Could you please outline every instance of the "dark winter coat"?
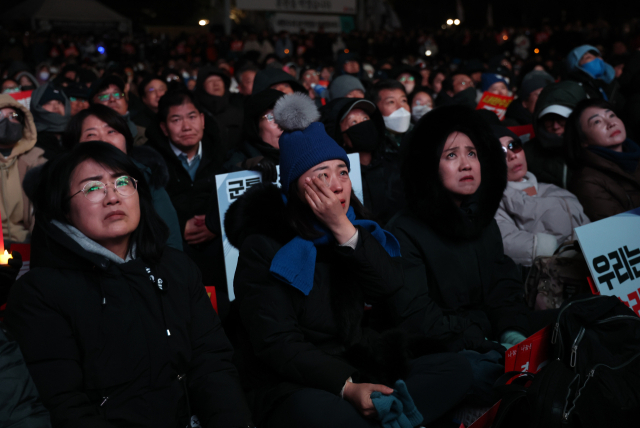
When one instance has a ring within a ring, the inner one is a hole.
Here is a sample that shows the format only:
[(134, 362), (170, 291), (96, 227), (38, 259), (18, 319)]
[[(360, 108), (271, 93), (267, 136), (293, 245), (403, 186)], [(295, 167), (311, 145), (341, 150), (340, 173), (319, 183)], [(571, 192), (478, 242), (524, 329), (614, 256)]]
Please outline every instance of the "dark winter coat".
[(523, 105), (521, 99), (515, 99), (508, 107), (505, 116), (505, 121), (513, 122), (513, 125), (508, 126), (520, 126), (532, 124), (533, 120), (533, 116)]
[(295, 288), (276, 279), (269, 271), (273, 256), (296, 235), (289, 225), (279, 189), (272, 185), (256, 185), (249, 190), (231, 206), (225, 217), (225, 229), (231, 243), (240, 250), (234, 283), (235, 294), (242, 324), (240, 369), (245, 379), (250, 404), (256, 420), (261, 421), (277, 403), (289, 394), (304, 387), (322, 389), (338, 396), (347, 379), (362, 380), (359, 370), (372, 358), (349, 358), (347, 350), (367, 341), (374, 332), (362, 328), (365, 301), (374, 305), (400, 288), (402, 281), (402, 273), (398, 259), (391, 258), (384, 249), (366, 230), (359, 228), (359, 237), (356, 249), (334, 245), (318, 246), (313, 287), (308, 297)]
[(14, 285), (8, 304), (6, 323), (15, 335), (43, 402), (50, 412), (54, 427), (184, 427), (190, 411), (198, 416), (203, 427), (252, 427), (234, 365), (230, 362), (233, 352), (202, 284), (198, 270), (186, 255), (167, 246), (158, 264), (149, 264), (138, 258), (118, 265), (103, 255), (88, 252), (58, 227), (47, 224), (36, 226), (44, 229), (45, 241), (38, 251), (37, 264)]
[[(506, 164), (501, 145), (478, 114), (464, 107), (440, 107), (429, 113), (419, 122), (407, 151), (402, 171), (408, 208), (399, 213), (386, 227), (400, 241), (405, 279), (403, 289), (394, 296), (393, 307), (403, 326), (412, 331), (420, 331), (429, 337), (446, 342), (450, 350), (473, 349), (482, 346), (485, 338), (498, 339), (506, 330), (516, 330), (526, 334), (529, 330), (526, 315), (528, 311), (523, 298), (523, 288), (518, 270), (514, 262), (504, 254), (500, 231), (494, 219), (506, 182)], [(456, 130), (470, 136), (476, 147), (481, 166), (482, 180), (478, 190), (458, 207), (442, 184), (438, 171), (442, 144), (450, 134)]]
[(577, 196), (584, 209), (585, 214), (593, 221), (595, 221), (628, 211), (635, 208), (640, 207), (640, 163), (633, 173), (628, 173), (614, 162), (606, 159), (588, 150), (584, 150), (584, 167), (574, 173), (567, 189)]
[(9, 333), (5, 331), (4, 327), (0, 322), (0, 386), (0, 426), (10, 428), (50, 428), (51, 424), (48, 412), (40, 400), (38, 392), (32, 380), (17, 343), (11, 339)]
[(222, 166), (224, 161), (225, 153), (210, 140), (206, 133), (201, 141), (202, 147), (202, 157), (193, 181), (173, 151), (167, 138), (153, 140), (147, 143), (161, 154), (167, 165), (169, 173), (169, 179), (166, 190), (178, 215), (180, 230), (184, 231), (186, 222), (196, 215), (207, 214), (215, 203), (214, 197), (215, 191), (215, 175), (222, 172)]

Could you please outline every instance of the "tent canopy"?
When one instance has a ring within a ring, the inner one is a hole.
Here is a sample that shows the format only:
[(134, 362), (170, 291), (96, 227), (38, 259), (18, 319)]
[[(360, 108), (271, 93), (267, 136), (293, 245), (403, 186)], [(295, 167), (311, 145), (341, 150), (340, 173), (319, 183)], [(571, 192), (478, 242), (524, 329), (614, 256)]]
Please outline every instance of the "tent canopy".
[(32, 22), (44, 20), (49, 21), (86, 23), (90, 22), (97, 23), (119, 23), (130, 25), (130, 20), (95, 0), (28, 0), (19, 4), (12, 9), (2, 14), (2, 20), (31, 20)]

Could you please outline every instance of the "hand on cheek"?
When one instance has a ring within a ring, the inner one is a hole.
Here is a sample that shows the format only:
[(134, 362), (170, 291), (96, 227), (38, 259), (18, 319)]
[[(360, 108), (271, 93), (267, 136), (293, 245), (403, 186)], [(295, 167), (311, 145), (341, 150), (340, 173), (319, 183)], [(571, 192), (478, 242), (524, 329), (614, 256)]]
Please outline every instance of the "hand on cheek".
[[(306, 177), (304, 184), (304, 194), (306, 200), (316, 217), (330, 229), (339, 244), (346, 242), (355, 234), (355, 228), (351, 223), (347, 217), (345, 208), (341, 202), (341, 198), (332, 191), (317, 177)], [(347, 198), (351, 195), (346, 195), (342, 198)]]

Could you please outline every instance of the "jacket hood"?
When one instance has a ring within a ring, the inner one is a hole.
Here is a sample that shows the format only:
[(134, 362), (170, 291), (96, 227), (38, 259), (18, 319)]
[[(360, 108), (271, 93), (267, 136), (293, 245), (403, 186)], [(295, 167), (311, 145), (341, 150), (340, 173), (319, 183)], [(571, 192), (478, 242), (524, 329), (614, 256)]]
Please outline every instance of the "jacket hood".
[(244, 122), (243, 124), (244, 138), (251, 142), (262, 142), (259, 131), (259, 120), (266, 110), (273, 108), (277, 100), (285, 94), (275, 89), (268, 88), (258, 93), (253, 94), (246, 99), (244, 103)]
[[(424, 116), (414, 129), (413, 134), (403, 154), (402, 173), (408, 210), (439, 234), (454, 239), (468, 239), (478, 236), (493, 220), (507, 183), (507, 168), (502, 147), (489, 126), (476, 111), (463, 106), (443, 106), (435, 109)], [(466, 134), (473, 142), (476, 148), (481, 169), (481, 183), (475, 194), (470, 196), (458, 207), (442, 183), (439, 172), (439, 165), (443, 145), (449, 135), (456, 131)]]
[(252, 92), (252, 94), (256, 94), (278, 83), (289, 83), (294, 91), (295, 92), (301, 92), (306, 94), (307, 92), (303, 85), (298, 82), (293, 76), (280, 69), (269, 67), (258, 72), (255, 77)]
[(31, 81), (33, 86), (37, 89), (40, 85), (38, 81), (33, 74), (30, 73), (26, 71), (25, 71), (18, 73), (15, 78), (15, 80), (19, 82), (20, 78), (24, 76), (26, 76)]
[(70, 102), (64, 91), (60, 90), (62, 95), (65, 100), (65, 114), (64, 116), (46, 111), (40, 104), (40, 100), (47, 89), (53, 83), (49, 83), (41, 86), (32, 92), (30, 107), (36, 126), (37, 132), (44, 132), (63, 133), (71, 117), (71, 107)]
[[(340, 122), (342, 117), (355, 103), (363, 101), (363, 99), (353, 98), (339, 98), (331, 101), (321, 109), (322, 115), (321, 121), (325, 125), (325, 129), (328, 135), (337, 142), (340, 146), (344, 147), (343, 136), (340, 127)], [(375, 110), (369, 117), (374, 123), (378, 132), (379, 142), (376, 150), (379, 150), (384, 141), (385, 131), (385, 126), (383, 117), (379, 109), (375, 108)]]
[[(194, 93), (197, 100), (207, 111), (213, 115), (221, 114), (229, 105), (230, 93), (229, 94), (230, 79), (227, 73), (220, 69), (213, 67), (204, 67), (198, 71), (198, 78), (196, 82), (196, 87)], [(208, 93), (204, 87), (204, 83), (207, 78), (214, 75), (222, 78), (225, 86), (225, 93), (221, 96), (215, 96)]]
[(261, 183), (251, 187), (229, 207), (224, 219), (224, 226), (226, 235), (232, 245), (240, 250), (246, 237), (256, 234), (265, 235), (284, 245), (296, 236), (295, 232), (289, 222), (281, 191), (277, 186), (271, 183)]
[(228, 73), (221, 69), (214, 67), (206, 66), (199, 69), (196, 82), (196, 90), (200, 91), (204, 91), (204, 83), (207, 78), (214, 75), (221, 77), (223, 81), (225, 86), (225, 90), (228, 91), (230, 86), (231, 80)]
[(539, 132), (538, 126), (539, 114), (546, 108), (553, 105), (559, 105), (567, 107), (573, 110), (580, 101), (587, 98), (586, 93), (581, 85), (572, 81), (564, 81), (557, 83), (552, 83), (545, 87), (540, 94), (535, 107), (533, 118), (533, 125), (537, 136)]
[(16, 101), (14, 98), (7, 94), (0, 94), (0, 108), (11, 107), (24, 113), (25, 123), (23, 127), (23, 137), (17, 142), (8, 158), (16, 157), (31, 150), (35, 146), (37, 139), (37, 135), (36, 126), (31, 112), (24, 106)]
[[(591, 77), (594, 78), (579, 62), (584, 54), (588, 52), (593, 52), (599, 57), (601, 57), (601, 53), (596, 47), (589, 45), (582, 45), (572, 50), (568, 55), (566, 59), (567, 68), (569, 72), (574, 72), (579, 70)], [(609, 83), (615, 78), (615, 70), (610, 64), (604, 63), (605, 74), (599, 79)]]

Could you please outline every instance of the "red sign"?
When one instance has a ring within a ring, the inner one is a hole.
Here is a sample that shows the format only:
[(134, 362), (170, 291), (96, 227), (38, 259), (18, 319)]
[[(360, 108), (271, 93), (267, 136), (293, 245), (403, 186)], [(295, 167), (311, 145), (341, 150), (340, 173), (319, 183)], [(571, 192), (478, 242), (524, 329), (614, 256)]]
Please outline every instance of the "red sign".
[(520, 139), (524, 143), (529, 142), (527, 141), (532, 140), (535, 136), (533, 125), (529, 124), (529, 125), (518, 126), (508, 127), (508, 129), (515, 133)]
[(484, 92), (482, 97), (476, 108), (477, 110), (484, 109), (492, 111), (498, 116), (500, 120), (503, 120), (505, 116), (507, 108), (514, 98), (509, 96), (504, 96), (487, 92)]
[(14, 251), (19, 252), (22, 258), (23, 264), (18, 275), (16, 279), (20, 278), (22, 276), (27, 273), (30, 269), (30, 244), (24, 244), (12, 243), (10, 249), (13, 254)]
[(507, 352), (505, 358), (505, 372), (514, 371), (519, 371), (531, 373), (538, 373), (546, 364), (550, 357), (550, 352), (551, 326), (547, 326), (520, 343), (510, 348)]
[(217, 299), (215, 290), (215, 286), (205, 286), (205, 289), (213, 307), (217, 314), (218, 311), (217, 304)]
[(27, 109), (30, 109), (30, 105), (31, 95), (33, 91), (31, 90), (27, 90), (29, 91), (24, 91), (8, 94), (12, 97)]

